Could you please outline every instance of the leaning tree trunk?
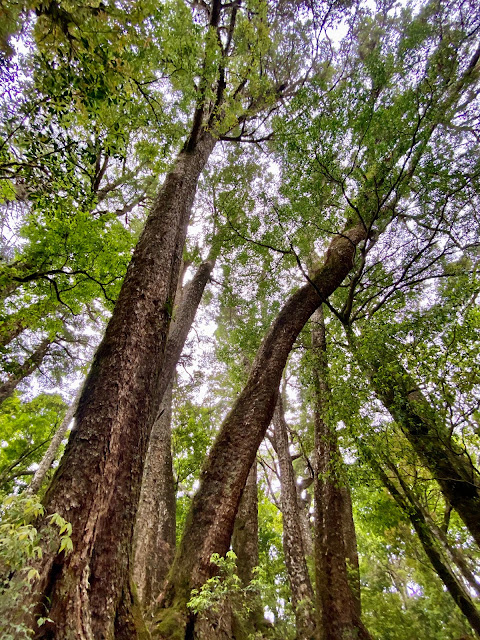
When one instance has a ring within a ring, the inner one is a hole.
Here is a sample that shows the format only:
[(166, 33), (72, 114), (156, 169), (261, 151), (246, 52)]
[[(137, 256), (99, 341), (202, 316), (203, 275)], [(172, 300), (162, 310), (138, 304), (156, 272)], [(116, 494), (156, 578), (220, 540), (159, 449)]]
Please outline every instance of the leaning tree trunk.
[(160, 605), (154, 634), (156, 638), (191, 637), (195, 626), (195, 616), (189, 613), (186, 605), (192, 588), (199, 588), (212, 573), (210, 558), (214, 552), (224, 555), (228, 551), (239, 501), (250, 469), (273, 414), (277, 399), (280, 380), (289, 353), (298, 335), (312, 313), (341, 283), (353, 266), (356, 245), (368, 236), (364, 225), (350, 222), (343, 232), (332, 240), (323, 264), (309, 283), (290, 296), (268, 332), (257, 353), (246, 385), (223, 424), (202, 471), (199, 488), (194, 498), (186, 523), (184, 533), (171, 570), (167, 586)]
[(175, 492), (171, 448), (171, 419), (172, 387), (175, 370), (204, 291), (215, 264), (216, 253), (212, 250), (208, 260), (199, 266), (193, 278), (185, 287), (183, 291), (177, 290), (179, 301), (174, 310), (174, 319), (171, 324), (165, 351), (165, 357), (158, 388), (158, 394), (162, 401), (160, 413), (153, 424), (144, 470), (141, 493), (135, 528), (133, 577), (142, 606), (147, 610), (152, 606), (161, 589), (173, 559), (175, 548)]
[(15, 371), (11, 374), (4, 383), (0, 385), (0, 404), (12, 395), (18, 385), (27, 377), (37, 370), (47, 354), (52, 341), (50, 338), (44, 338), (30, 356), (28, 356), (22, 364), (17, 366)]
[[(335, 428), (331, 421), (330, 410), (331, 395), (328, 380), (327, 348), (325, 327), (322, 306), (313, 315), (312, 347), (314, 355), (314, 369), (316, 404), (315, 411), (315, 461), (316, 465), (314, 486), (316, 535), (315, 540), (315, 560), (317, 595), (323, 632), (323, 640), (354, 639), (370, 640), (370, 636), (360, 618), (358, 559), (352, 568), (348, 566), (349, 556), (356, 555), (352, 549), (351, 512), (350, 518), (346, 518), (346, 508), (345, 495), (348, 490)], [(347, 520), (348, 528), (344, 527)]]
[(371, 346), (359, 346), (351, 328), (346, 327), (348, 340), (357, 361), (368, 377), (376, 394), (409, 441), (415, 452), (437, 482), (446, 499), (457, 512), (477, 544), (480, 546), (480, 478), (468, 455), (454, 440), (443, 422), (418, 387), (416, 382), (387, 347), (376, 353)]
[(210, 133), (204, 132), (185, 146), (158, 193), (128, 269), (116, 306), (85, 383), (76, 414), (76, 427), (72, 433), (60, 466), (46, 495), (45, 506), (48, 513), (58, 512), (72, 524), (74, 550), (68, 555), (47, 551), (38, 567), (40, 573), (35, 592), (41, 596), (40, 610), (54, 621), (37, 629), (36, 638), (99, 640), (134, 636), (133, 624), (127, 612), (132, 600), (129, 578), (131, 570), (131, 546), (144, 463), (151, 427), (158, 410), (158, 386), (187, 227), (199, 177), (216, 142)]
[(450, 545), (446, 533), (440, 528), (436, 524), (428, 512), (417, 499), (413, 491), (409, 488), (398, 469), (390, 460), (385, 460), (386, 466), (396, 477), (404, 495), (408, 500), (421, 515), (433, 537), (441, 548), (446, 556), (457, 569), (470, 588), (473, 589), (478, 597), (480, 584), (474, 574), (470, 569), (462, 552)]
[(137, 588), (139, 598), (144, 610), (149, 610), (160, 592), (174, 556), (176, 543), (176, 506), (175, 487), (172, 463), (171, 439), (172, 397), (172, 383), (164, 394), (160, 412), (152, 429), (145, 466), (140, 499), (135, 528), (133, 578)]
[(443, 558), (437, 546), (437, 542), (422, 512), (418, 507), (415, 500), (410, 499), (409, 495), (402, 493), (388, 476), (373, 453), (363, 445), (362, 449), (376, 474), (394, 499), (397, 504), (410, 521), (418, 536), (424, 550), (433, 567), (457, 605), (480, 638), (480, 613), (470, 595), (457, 578)]
[(320, 637), (316, 626), (314, 607), (314, 593), (307, 567), (300, 520), (296, 480), (289, 449), (288, 430), (281, 396), (279, 395), (273, 418), (275, 448), (279, 463), (281, 491), (281, 503), (283, 527), (283, 545), (288, 578), (291, 590), (293, 607), (296, 621), (296, 634), (297, 640), (314, 640)]
[(34, 494), (38, 492), (57, 454), (69, 426), (74, 418), (75, 413), (80, 395), (80, 391), (69, 408), (60, 425), (53, 437), (34, 474), (31, 482), (26, 490), (26, 494)]

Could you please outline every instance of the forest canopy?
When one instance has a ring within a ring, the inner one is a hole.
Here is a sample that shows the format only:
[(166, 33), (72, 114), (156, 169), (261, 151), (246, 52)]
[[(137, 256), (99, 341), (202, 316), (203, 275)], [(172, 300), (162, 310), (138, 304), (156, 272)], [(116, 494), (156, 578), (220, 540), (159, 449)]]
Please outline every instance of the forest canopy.
[(480, 362), (479, 261), (480, 9), (477, 2), (440, 0), (133, 0), (3, 0), (0, 15), (0, 638), (70, 640), (462, 640), (480, 636)]

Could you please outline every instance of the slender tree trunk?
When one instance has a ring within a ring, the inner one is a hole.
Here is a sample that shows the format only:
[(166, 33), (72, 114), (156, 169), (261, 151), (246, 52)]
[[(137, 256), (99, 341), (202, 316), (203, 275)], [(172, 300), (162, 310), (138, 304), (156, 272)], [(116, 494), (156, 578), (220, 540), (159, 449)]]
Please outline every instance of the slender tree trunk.
[(364, 225), (351, 223), (331, 243), (323, 264), (312, 279), (313, 285), (309, 283), (290, 296), (268, 332), (257, 353), (246, 385), (223, 424), (208, 457), (201, 475), (200, 484), (187, 519), (183, 536), (170, 573), (167, 587), (158, 612), (155, 638), (173, 638), (171, 629), (175, 628), (176, 638), (191, 637), (196, 620), (188, 612), (186, 606), (192, 588), (201, 586), (212, 573), (210, 558), (214, 552), (224, 555), (229, 547), (236, 514), (245, 482), (259, 446), (273, 415), (282, 373), (289, 353), (300, 331), (317, 306), (337, 288), (353, 266), (356, 245), (367, 237)]
[(199, 176), (215, 144), (214, 137), (204, 132), (185, 146), (158, 194), (132, 258), (113, 314), (95, 357), (80, 398), (76, 416), (76, 423), (61, 463), (45, 498), (47, 512), (59, 512), (72, 524), (74, 550), (69, 555), (47, 552), (39, 566), (40, 576), (36, 592), (46, 597), (40, 609), (55, 621), (38, 628), (35, 636), (62, 640), (104, 640), (124, 637), (130, 627), (125, 613), (130, 597), (131, 546), (144, 463), (151, 427), (158, 410), (158, 390), (166, 342), (187, 228)]
[[(313, 316), (312, 346), (315, 357), (314, 369), (316, 393), (315, 424), (315, 450), (316, 469), (314, 487), (316, 514), (316, 551), (315, 556), (317, 595), (320, 605), (323, 634), (323, 640), (353, 640), (358, 638), (368, 640), (370, 636), (360, 619), (358, 561), (354, 542), (355, 538), (352, 534), (351, 503), (344, 500), (348, 492), (342, 460), (335, 429), (329, 416), (330, 394), (328, 373), (326, 334), (322, 308), (320, 307)], [(353, 556), (353, 567), (348, 567), (349, 559)], [(350, 507), (350, 515), (346, 517), (347, 508)]]
[[(255, 576), (253, 569), (259, 565), (258, 499), (257, 472), (257, 461), (255, 460), (251, 468), (242, 496), (236, 518), (232, 539), (232, 548), (237, 557), (237, 572), (243, 587), (247, 587)], [(263, 608), (261, 604), (260, 595), (256, 590), (250, 590), (246, 596), (246, 603), (249, 610), (243, 628), (243, 633), (253, 637), (264, 630), (266, 625)], [(238, 632), (234, 637), (241, 636)]]
[(310, 522), (309, 510), (310, 506), (310, 501), (305, 499), (301, 495), (303, 491), (302, 487), (296, 484), (299, 519), (299, 522), (301, 531), (304, 553), (307, 558), (313, 556), (313, 552), (314, 548), (313, 543), (312, 528)]
[(232, 540), (232, 548), (237, 557), (237, 566), (238, 574), (243, 586), (247, 586), (253, 578), (253, 569), (259, 565), (258, 512), (257, 463), (254, 461), (247, 479), (236, 517)]
[(171, 444), (172, 385), (170, 385), (164, 395), (160, 413), (155, 422), (151, 435), (142, 484), (141, 494), (135, 529), (134, 560), (133, 576), (141, 603), (145, 610), (149, 609), (160, 592), (175, 553), (176, 527), (175, 490), (172, 463)]
[(159, 382), (159, 397), (163, 399), (159, 414), (153, 426), (145, 464), (140, 501), (136, 524), (133, 578), (136, 584), (140, 601), (145, 609), (149, 609), (160, 592), (174, 556), (175, 546), (175, 491), (172, 465), (171, 444), (171, 409), (174, 372), (199, 305), (205, 288), (215, 264), (215, 254), (212, 250), (208, 260), (199, 266), (192, 280), (181, 291), (181, 276), (176, 296), (177, 300), (165, 350), (165, 359)]
[(356, 608), (356, 613), (359, 619), (361, 616), (361, 596), (360, 575), (357, 542), (353, 513), (350, 488), (348, 485), (341, 487), (343, 510), (343, 529), (348, 578), (354, 599), (354, 603)]
[(374, 453), (364, 447), (361, 449), (366, 452), (368, 459), (377, 475), (403, 512), (410, 520), (417, 534), (425, 552), (435, 570), (459, 608), (465, 616), (477, 635), (480, 636), (480, 613), (467, 591), (459, 581), (444, 560), (437, 547), (436, 541), (421, 510), (417, 508), (416, 501), (409, 500), (409, 497), (401, 493), (385, 472)]
[(284, 414), (282, 398), (279, 394), (273, 420), (275, 445), (280, 471), (281, 495), (281, 502), (283, 526), (283, 544), (286, 567), (292, 595), (292, 604), (294, 609), (296, 621), (296, 635), (298, 640), (314, 640), (319, 637), (316, 628), (314, 605), (314, 593), (307, 566), (300, 522), (298, 499), (297, 494), (296, 479), (289, 450), (288, 429)]
[(478, 474), (467, 454), (454, 440), (443, 422), (422, 393), (413, 379), (390, 350), (385, 347), (381, 353), (375, 353), (371, 346), (367, 348), (359, 347), (352, 330), (347, 327), (348, 340), (356, 359), (369, 378), (376, 394), (406, 436), (420, 460), (433, 475), (446, 499), (457, 512), (479, 547), (480, 545), (480, 486)]
[(461, 552), (451, 546), (445, 532), (440, 529), (435, 523), (430, 515), (417, 499), (415, 495), (405, 482), (396, 466), (390, 460), (386, 460), (385, 463), (390, 471), (395, 475), (405, 497), (421, 515), (433, 537), (441, 548), (444, 553), (457, 568), (463, 578), (478, 595), (480, 590), (480, 584), (468, 566), (466, 561)]
[(52, 341), (50, 338), (44, 338), (41, 342), (30, 356), (26, 358), (24, 362), (16, 368), (16, 371), (10, 375), (6, 381), (0, 385), (0, 404), (12, 395), (18, 385), (27, 377), (37, 370), (47, 354)]
[(43, 483), (44, 479), (52, 464), (56, 456), (63, 439), (74, 417), (80, 395), (80, 391), (71, 405), (54, 435), (33, 477), (31, 482), (27, 488), (25, 493), (32, 494), (37, 493)]
[(193, 322), (206, 286), (214, 268), (216, 260), (216, 251), (212, 250), (207, 260), (200, 264), (193, 278), (185, 287), (181, 294), (179, 302), (174, 312), (174, 317), (172, 321), (165, 350), (164, 363), (160, 376), (158, 387), (159, 401), (163, 398), (163, 394), (173, 378), (175, 370)]

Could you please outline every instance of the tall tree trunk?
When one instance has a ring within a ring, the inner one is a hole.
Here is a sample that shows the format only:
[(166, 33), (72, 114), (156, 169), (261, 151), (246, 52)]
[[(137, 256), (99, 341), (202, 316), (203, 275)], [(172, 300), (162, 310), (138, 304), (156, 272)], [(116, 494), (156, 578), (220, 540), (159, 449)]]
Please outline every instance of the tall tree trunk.
[[(315, 418), (315, 455), (316, 467), (314, 487), (315, 505), (316, 541), (315, 558), (317, 594), (321, 616), (323, 632), (323, 640), (353, 640), (358, 638), (368, 640), (370, 636), (360, 619), (359, 580), (355, 538), (352, 532), (351, 502), (344, 500), (348, 492), (342, 460), (335, 429), (330, 417), (330, 392), (328, 377), (326, 334), (322, 306), (313, 315), (312, 346), (315, 358), (314, 369), (316, 397)], [(348, 565), (353, 555), (353, 567)], [(350, 506), (350, 512), (347, 519), (346, 511)]]
[(165, 349), (164, 364), (160, 376), (158, 387), (159, 401), (163, 398), (163, 394), (173, 378), (175, 370), (193, 322), (206, 286), (210, 278), (216, 262), (217, 250), (212, 249), (207, 260), (200, 264), (194, 276), (181, 293), (179, 302), (174, 311), (174, 317), (171, 324)]
[(352, 591), (357, 616), (361, 618), (361, 592), (359, 562), (356, 533), (354, 521), (350, 487), (347, 485), (340, 488), (342, 494), (343, 514), (342, 520), (345, 549), (345, 554), (349, 584)]
[(310, 521), (310, 516), (309, 512), (310, 506), (310, 495), (305, 499), (301, 496), (306, 486), (297, 483), (296, 488), (297, 492), (298, 512), (304, 552), (306, 557), (313, 557), (313, 552), (314, 548), (313, 543), (312, 527)]
[(27, 357), (23, 363), (17, 366), (15, 372), (11, 374), (5, 382), (0, 385), (0, 404), (12, 395), (18, 385), (27, 377), (37, 370), (47, 354), (52, 341), (50, 338), (44, 338), (35, 349), (31, 355)]
[(400, 491), (386, 473), (374, 453), (365, 447), (362, 447), (375, 472), (402, 511), (410, 520), (417, 534), (425, 552), (435, 570), (459, 608), (465, 616), (477, 635), (480, 636), (480, 613), (467, 591), (459, 581), (443, 558), (439, 550), (434, 536), (421, 510), (417, 507), (416, 502)]
[(133, 576), (142, 606), (148, 610), (160, 592), (174, 556), (176, 539), (176, 517), (175, 488), (172, 464), (171, 443), (172, 385), (171, 383), (164, 395), (160, 413), (153, 427), (145, 466), (140, 499), (135, 528), (134, 559)]
[(139, 598), (144, 608), (148, 610), (153, 604), (161, 589), (173, 559), (175, 548), (175, 491), (172, 465), (171, 442), (171, 419), (172, 387), (175, 370), (204, 291), (215, 265), (216, 253), (212, 250), (208, 259), (199, 266), (193, 278), (182, 291), (180, 278), (176, 296), (177, 300), (165, 350), (165, 358), (158, 387), (159, 396), (162, 400), (160, 412), (153, 425), (145, 464), (140, 501), (136, 522), (133, 577), (137, 587)]
[(278, 458), (280, 473), (282, 518), (283, 524), (283, 545), (288, 578), (292, 595), (292, 604), (294, 609), (296, 621), (296, 636), (298, 640), (314, 640), (319, 637), (316, 628), (314, 605), (314, 593), (307, 566), (300, 522), (296, 480), (289, 449), (288, 430), (281, 396), (279, 395), (273, 418), (275, 447)]
[(476, 470), (466, 452), (455, 442), (441, 418), (436, 413), (418, 387), (416, 382), (387, 347), (382, 348), (381, 353), (376, 353), (370, 344), (367, 348), (359, 346), (351, 328), (346, 327), (348, 340), (357, 361), (368, 377), (376, 394), (406, 436), (419, 458), (438, 483), (447, 501), (457, 512), (479, 547), (480, 545), (480, 479)]
[(174, 627), (177, 638), (192, 635), (195, 623), (194, 616), (188, 613), (186, 606), (192, 588), (199, 588), (212, 573), (211, 556), (214, 552), (224, 555), (229, 547), (236, 514), (245, 482), (259, 446), (271, 420), (276, 403), (281, 376), (289, 353), (300, 331), (317, 306), (337, 288), (353, 266), (356, 245), (366, 237), (367, 233), (363, 224), (350, 224), (332, 240), (323, 264), (309, 283), (290, 296), (268, 332), (257, 353), (246, 385), (223, 424), (202, 471), (199, 488), (194, 498), (186, 523), (183, 536), (170, 573), (167, 587), (157, 617), (155, 637), (171, 638)]
[[(255, 577), (254, 570), (259, 564), (258, 499), (257, 472), (257, 461), (255, 460), (251, 468), (242, 496), (236, 518), (232, 539), (232, 548), (237, 557), (237, 572), (243, 587), (247, 587)], [(265, 626), (264, 612), (258, 591), (250, 589), (245, 597), (248, 608), (248, 614), (243, 625), (243, 632), (252, 637), (264, 630)]]
[(254, 461), (247, 479), (236, 517), (232, 540), (232, 548), (237, 557), (237, 566), (238, 574), (243, 586), (247, 586), (254, 577), (253, 570), (259, 563), (258, 511), (257, 465), (257, 461)]
[(45, 598), (40, 608), (55, 622), (45, 624), (36, 631), (36, 638), (105, 640), (113, 638), (117, 620), (117, 639), (128, 628), (121, 604), (130, 600), (131, 546), (144, 463), (151, 427), (158, 410), (158, 390), (166, 342), (187, 228), (199, 176), (216, 144), (211, 134), (204, 132), (184, 146), (158, 194), (134, 253), (112, 316), (95, 357), (80, 398), (76, 416), (76, 423), (61, 463), (45, 498), (47, 512), (59, 512), (72, 524), (74, 550), (68, 555), (46, 552), (39, 567), (40, 577), (35, 591)]
[(31, 482), (27, 488), (25, 493), (32, 494), (37, 493), (41, 486), (56, 456), (63, 439), (74, 417), (80, 395), (80, 391), (69, 408), (60, 425), (53, 437), (33, 477)]

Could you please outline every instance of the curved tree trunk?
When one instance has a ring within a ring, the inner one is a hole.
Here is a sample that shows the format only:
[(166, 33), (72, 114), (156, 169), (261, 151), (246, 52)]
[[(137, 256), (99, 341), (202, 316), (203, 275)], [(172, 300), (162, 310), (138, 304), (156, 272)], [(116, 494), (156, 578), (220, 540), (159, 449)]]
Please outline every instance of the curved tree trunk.
[(292, 595), (292, 603), (296, 620), (296, 636), (298, 640), (314, 640), (319, 637), (316, 628), (314, 605), (314, 593), (307, 567), (300, 520), (296, 481), (289, 448), (287, 423), (285, 419), (282, 399), (279, 395), (273, 419), (275, 447), (279, 462), (281, 490), (281, 502), (283, 526), (283, 545), (285, 556), (285, 562)]
[(69, 554), (45, 553), (39, 567), (40, 575), (36, 591), (45, 598), (40, 609), (55, 621), (37, 629), (36, 636), (65, 640), (71, 637), (81, 640), (120, 638), (128, 627), (124, 611), (130, 596), (131, 546), (143, 469), (151, 427), (158, 410), (158, 387), (184, 243), (198, 179), (215, 145), (212, 135), (204, 132), (186, 145), (159, 191), (129, 266), (119, 297), (80, 397), (74, 428), (59, 468), (46, 495), (45, 504), (48, 513), (57, 511), (72, 524), (74, 550)]
[(155, 638), (173, 638), (171, 629), (175, 628), (176, 638), (191, 637), (195, 623), (194, 617), (188, 613), (186, 605), (192, 588), (199, 588), (212, 573), (211, 556), (214, 552), (224, 555), (229, 547), (236, 514), (245, 482), (261, 441), (271, 420), (277, 399), (282, 372), (291, 349), (303, 326), (322, 300), (328, 297), (341, 283), (353, 266), (356, 245), (367, 236), (364, 225), (350, 223), (344, 231), (332, 240), (323, 264), (309, 283), (290, 296), (272, 325), (257, 353), (246, 385), (223, 424), (208, 457), (201, 475), (200, 484), (187, 519), (182, 540), (169, 576), (168, 584), (158, 613)]
[[(314, 488), (315, 502), (316, 541), (315, 556), (317, 594), (323, 630), (323, 640), (354, 640), (358, 639), (370, 640), (370, 635), (360, 619), (360, 609), (358, 563), (354, 541), (354, 533), (350, 502), (344, 499), (349, 492), (345, 482), (345, 475), (335, 427), (331, 422), (329, 414), (330, 396), (328, 372), (326, 334), (322, 306), (313, 315), (312, 347), (315, 359), (314, 370), (316, 393), (315, 422), (315, 457), (316, 464)], [(353, 555), (354, 567), (347, 566)], [(349, 518), (345, 517), (348, 507), (350, 508)]]
[(455, 442), (442, 420), (419, 389), (417, 384), (391, 351), (385, 347), (379, 354), (370, 348), (358, 347), (352, 329), (347, 327), (347, 336), (355, 358), (368, 377), (377, 396), (399, 426), (420, 459), (438, 483), (442, 492), (447, 500), (457, 512), (479, 547), (480, 545), (480, 479), (466, 452)]

